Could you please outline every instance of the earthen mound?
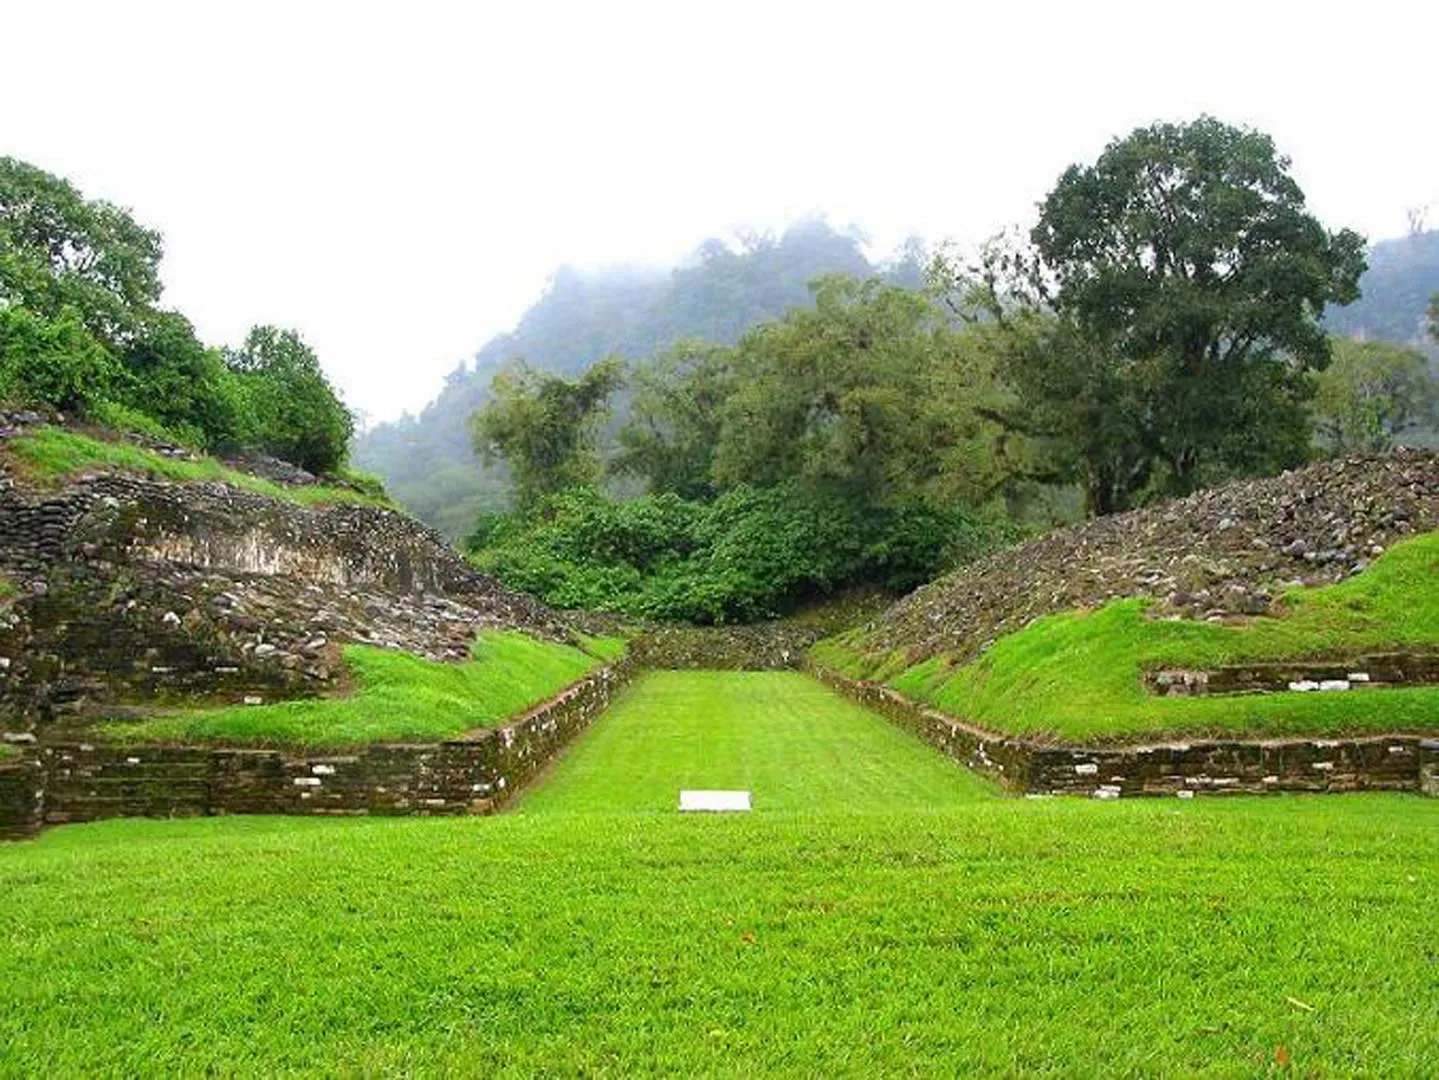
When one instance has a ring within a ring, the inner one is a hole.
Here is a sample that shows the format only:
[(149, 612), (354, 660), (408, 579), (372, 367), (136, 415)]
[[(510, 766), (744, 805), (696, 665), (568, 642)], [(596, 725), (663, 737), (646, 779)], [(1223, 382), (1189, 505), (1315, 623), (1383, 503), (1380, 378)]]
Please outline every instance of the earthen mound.
[(923, 587), (895, 604), (869, 630), (866, 649), (908, 649), (911, 663), (940, 652), (966, 662), (995, 639), (1051, 612), (1095, 607), (1114, 598), (1140, 596), (1157, 600), (1159, 614), (1213, 619), (1266, 613), (1285, 586), (1330, 584), (1360, 571), (1394, 542), (1411, 534), (1439, 529), (1439, 454), (1400, 450), (1392, 454), (1329, 460), (1271, 478), (1243, 482), (1061, 529), (991, 555)]

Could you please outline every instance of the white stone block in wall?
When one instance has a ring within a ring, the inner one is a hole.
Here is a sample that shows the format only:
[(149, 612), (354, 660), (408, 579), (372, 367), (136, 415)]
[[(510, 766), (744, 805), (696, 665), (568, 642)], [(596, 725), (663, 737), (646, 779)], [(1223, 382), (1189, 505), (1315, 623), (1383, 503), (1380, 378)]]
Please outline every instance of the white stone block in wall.
[(1350, 681), (1345, 679), (1320, 680), (1319, 687), (1320, 691), (1346, 691), (1350, 689), (1351, 685)]

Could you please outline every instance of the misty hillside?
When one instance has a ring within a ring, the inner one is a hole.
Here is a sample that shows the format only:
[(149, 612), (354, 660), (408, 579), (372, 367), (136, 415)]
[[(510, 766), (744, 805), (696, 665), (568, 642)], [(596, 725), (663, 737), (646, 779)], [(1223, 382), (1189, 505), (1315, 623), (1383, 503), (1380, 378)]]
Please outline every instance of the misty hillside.
[[(352, 453), (357, 466), (381, 475), (393, 497), (418, 517), (456, 539), (468, 533), (480, 508), (502, 506), (507, 491), (503, 474), (487, 469), (473, 454), (466, 421), (485, 399), (492, 376), (506, 364), (521, 359), (538, 368), (572, 375), (608, 354), (642, 359), (675, 340), (691, 337), (732, 344), (748, 327), (811, 301), (808, 282), (827, 272), (867, 276), (880, 273), (903, 284), (919, 284), (923, 262), (915, 246), (896, 262), (879, 268), (864, 255), (857, 235), (836, 230), (821, 221), (807, 221), (776, 238), (751, 238), (738, 251), (715, 239), (705, 242), (686, 265), (670, 270), (615, 267), (587, 273), (566, 267), (557, 272), (544, 295), (526, 312), (513, 332), (497, 335), (448, 376), (440, 395), (418, 415), (379, 425), (356, 440)], [(1363, 298), (1350, 307), (1328, 311), (1325, 322), (1335, 334), (1423, 346), (1423, 319), (1429, 296), (1439, 290), (1439, 230), (1375, 243), (1369, 254), (1370, 267), (1361, 282)]]
[(1362, 297), (1351, 306), (1326, 312), (1325, 323), (1335, 335), (1391, 341), (1423, 348), (1428, 346), (1424, 325), (1429, 297), (1439, 291), (1439, 229), (1375, 243), (1368, 253), (1369, 269), (1361, 280)]
[(717, 240), (706, 241), (686, 264), (672, 270), (612, 268), (587, 273), (566, 267), (556, 273), (544, 295), (525, 313), (514, 331), (493, 337), (472, 359), (451, 373), (438, 397), (418, 415), (379, 425), (355, 441), (352, 457), (358, 466), (381, 475), (394, 498), (417, 516), (454, 538), (468, 533), (480, 508), (500, 505), (506, 492), (502, 475), (485, 468), (473, 454), (466, 421), (485, 399), (492, 376), (516, 359), (558, 373), (575, 373), (608, 354), (639, 359), (676, 340), (692, 337), (732, 344), (749, 326), (781, 315), (788, 308), (810, 303), (809, 281), (828, 272), (867, 276), (882, 272), (901, 283), (918, 283), (921, 267), (917, 253), (881, 269), (863, 254), (859, 237), (814, 220), (796, 225), (777, 238), (749, 237), (738, 251)]

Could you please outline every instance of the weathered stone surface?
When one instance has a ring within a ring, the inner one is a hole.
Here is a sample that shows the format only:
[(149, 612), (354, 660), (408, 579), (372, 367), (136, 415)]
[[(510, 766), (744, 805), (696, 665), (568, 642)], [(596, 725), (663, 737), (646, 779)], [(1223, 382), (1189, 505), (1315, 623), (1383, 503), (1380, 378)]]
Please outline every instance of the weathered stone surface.
[(39, 762), (30, 756), (17, 759), (0, 760), (0, 839), (18, 839), (33, 835), (41, 827), (43, 819), (43, 806), (44, 774)]
[(12, 474), (3, 451), (4, 437), (40, 418), (0, 413), (0, 573), (18, 587), (16, 598), (0, 605), (0, 724), (21, 730), (65, 725), (130, 704), (189, 698), (237, 703), (256, 696), (268, 701), (333, 691), (343, 675), (339, 646), (352, 641), (399, 649), (437, 660), (465, 659), (477, 631), (493, 627), (516, 628), (556, 640), (570, 636), (569, 626), (546, 607), (473, 570), (440, 536), (402, 514), (378, 508), (346, 505), (310, 509), (216, 483), (182, 484), (111, 472), (80, 476), (53, 489), (35, 486)]
[(1334, 792), (1364, 790), (1418, 791), (1439, 796), (1439, 742), (1409, 736), (1265, 741), (1217, 740), (1125, 747), (1073, 747), (1044, 745), (986, 731), (926, 707), (881, 684), (851, 680), (827, 669), (815, 673), (830, 685), (910, 731), (940, 751), (1018, 792), (1104, 798), (1288, 792)]
[(633, 642), (630, 654), (640, 666), (653, 669), (764, 670), (794, 669), (801, 666), (807, 651), (822, 635), (821, 630), (777, 622), (728, 627), (689, 627), (667, 626), (653, 628)]
[(1219, 619), (1264, 613), (1286, 584), (1330, 584), (1360, 570), (1395, 541), (1413, 533), (1439, 529), (1439, 453), (1402, 450), (1393, 454), (1323, 462), (1273, 478), (1239, 483), (1139, 510), (1061, 529), (990, 556), (914, 592), (893, 606), (874, 624), (868, 644), (875, 649), (907, 649), (914, 663), (940, 651), (967, 662), (994, 640), (1049, 612), (1095, 607), (1117, 597), (1142, 596), (1157, 601), (1156, 616)]
[(1170, 670), (1147, 672), (1145, 678), (1147, 689), (1159, 696), (1192, 696), (1208, 694), (1267, 693), (1289, 691), (1315, 691), (1326, 692), (1360, 690), (1381, 687), (1439, 685), (1439, 652), (1414, 651), (1362, 654), (1330, 661), (1294, 661), (1227, 665), (1208, 671)]

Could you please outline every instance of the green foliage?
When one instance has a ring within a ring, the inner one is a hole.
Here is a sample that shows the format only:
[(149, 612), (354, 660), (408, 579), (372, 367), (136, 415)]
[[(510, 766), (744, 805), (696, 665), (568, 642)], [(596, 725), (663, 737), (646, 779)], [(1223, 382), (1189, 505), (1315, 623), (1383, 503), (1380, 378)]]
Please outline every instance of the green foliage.
[(961, 667), (938, 655), (912, 666), (904, 654), (866, 654), (862, 632), (816, 646), (815, 659), (855, 677), (880, 677), (904, 692), (972, 722), (1013, 734), (1057, 736), (1067, 741), (1092, 742), (1206, 734), (1297, 736), (1439, 730), (1439, 688), (1375, 689), (1349, 693), (1287, 693), (1233, 697), (1156, 698), (1143, 690), (1142, 671), (1177, 667), (1206, 669), (1223, 664), (1298, 659), (1412, 648), (1433, 650), (1439, 641), (1439, 532), (1398, 543), (1363, 573), (1332, 587), (1293, 590), (1283, 598), (1283, 616), (1255, 619), (1242, 626), (1150, 619), (1140, 599), (1119, 600), (1091, 613), (1055, 614), (1002, 638), (977, 659)]
[(227, 356), (204, 346), (182, 314), (158, 309), (160, 237), (135, 223), (126, 211), (102, 201), (88, 201), (66, 181), (11, 158), (0, 158), (0, 398), (116, 418), (128, 429), (211, 449), (260, 449), (318, 473), (335, 469), (343, 460), (354, 423), (323, 374), (312, 351), (292, 331), (255, 327), (240, 350)]
[(751, 330), (735, 349), (733, 391), (723, 404), (723, 420), (714, 453), (714, 478), (722, 487), (742, 483), (765, 486), (791, 481), (842, 497), (860, 507), (877, 508), (926, 502), (981, 501), (1007, 480), (1004, 458), (996, 449), (998, 431), (980, 412), (1004, 398), (980, 335), (958, 333), (924, 295), (879, 281), (829, 277), (815, 283), (815, 308), (791, 310), (783, 319)]
[(91, 334), (108, 346), (120, 346), (130, 338), (140, 317), (152, 310), (161, 292), (158, 272), (161, 247), (160, 235), (137, 224), (125, 210), (101, 200), (87, 200), (68, 182), (11, 157), (0, 157), (0, 303), (27, 308), (48, 319), (58, 319), (68, 311), (74, 311)]
[(490, 519), (474, 540), (472, 557), (479, 567), (557, 607), (613, 611), (634, 616), (715, 623), (751, 620), (775, 615), (812, 596), (826, 594), (858, 581), (901, 590), (921, 583), (947, 564), (973, 557), (1014, 534), (1002, 519), (964, 510), (939, 511), (919, 506), (867, 510), (836, 496), (789, 485), (763, 490), (740, 485), (709, 503), (683, 500), (671, 492), (618, 503), (591, 489), (574, 489), (545, 502), (539, 513)]
[[(598, 667), (602, 660), (576, 647), (537, 640), (514, 631), (482, 633), (473, 647), (473, 660), (463, 664), (437, 663), (404, 653), (355, 644), (345, 647), (345, 657), (359, 687), (351, 697), (289, 701), (267, 705), (233, 707), (159, 716), (136, 722), (107, 725), (107, 736), (125, 741), (192, 741), (338, 746), (380, 742), (433, 742), (455, 737), (471, 730), (501, 724), (550, 697)], [(601, 650), (614, 655), (618, 645), (601, 638)]]
[(333, 478), (351, 486), (372, 499), (388, 503), (389, 497), (381, 479), (373, 474), (342, 465), (333, 471)]
[(0, 306), (0, 400), (36, 405), (46, 405), (68, 412), (91, 413), (111, 392), (121, 373), (109, 353), (87, 330), (73, 309), (65, 309), (51, 319), (24, 308)]
[(1030, 239), (1034, 250), (989, 273), (990, 303), (997, 311), (1022, 299), (1000, 273), (1018, 270), (1033, 305), (1048, 300), (1059, 318), (1036, 349), (1029, 340), (1008, 351), (1005, 372), (1030, 415), (1015, 426), (1054, 438), (1065, 448), (1096, 513), (1124, 509), (1153, 494), (1183, 494), (1231, 475), (1270, 470), (1300, 460), (1307, 445), (1304, 372), (1326, 366), (1330, 344), (1317, 319), (1326, 305), (1352, 302), (1364, 264), (1362, 238), (1347, 230), (1330, 234), (1306, 211), (1303, 194), (1268, 136), (1205, 117), (1186, 125), (1156, 124), (1111, 143), (1093, 166), (1069, 168), (1046, 199)]
[(612, 464), (617, 472), (644, 478), (653, 492), (674, 494), (687, 499), (706, 499), (718, 493), (713, 478), (715, 452), (722, 432), (722, 411), (735, 389), (738, 377), (733, 350), (706, 342), (684, 340), (661, 352), (648, 362), (635, 366), (630, 381), (634, 392), (627, 422), (619, 433), (620, 450)]
[(187, 445), (187, 433), (173, 432), (149, 414), (115, 401), (105, 400), (87, 410), (87, 418), (110, 431), (127, 435), (138, 435), (161, 442), (177, 445)]
[(1435, 292), (1430, 298), (1426, 315), (1428, 334), (1434, 342), (1439, 343), (1439, 292)]
[(1325, 450), (1338, 454), (1359, 451), (1380, 451), (1389, 449), (1408, 432), (1439, 422), (1439, 381), (1430, 374), (1426, 358), (1417, 350), (1383, 342), (1335, 341), (1333, 363), (1317, 377), (1317, 392), (1314, 403), (1316, 433)]
[(494, 376), (491, 400), (471, 419), (475, 448), (489, 462), (505, 461), (514, 480), (516, 501), (521, 508), (533, 508), (544, 498), (567, 489), (592, 483), (599, 477), (600, 467), (595, 447), (598, 426), (608, 413), (609, 399), (623, 382), (622, 363), (612, 358), (596, 364), (582, 375), (571, 379), (528, 368), (522, 364)]
[[(482, 515), (469, 542), (481, 567), (557, 606), (608, 610), (652, 618), (726, 622), (766, 617), (857, 582), (893, 589), (913, 587), (952, 561), (984, 549), (1005, 532), (1000, 516), (986, 508), (1010, 479), (1008, 458), (996, 441), (1003, 432), (981, 414), (984, 406), (1003, 397), (981, 332), (956, 329), (923, 295), (884, 283), (831, 277), (815, 283), (815, 308), (791, 310), (782, 320), (752, 329), (735, 347), (683, 342), (638, 368), (631, 420), (621, 429), (617, 470), (646, 480), (650, 496), (614, 505), (590, 488), (543, 499), (531, 465), (509, 459), (525, 501), (518, 517)], [(590, 415), (568, 404), (582, 384), (527, 372), (525, 385), (497, 381), (495, 398), (480, 419), (491, 439), (531, 440), (546, 450), (550, 492), (570, 477), (593, 477), (595, 461), (572, 448), (588, 444)], [(547, 391), (561, 404), (546, 406)]]
[[(755, 324), (811, 302), (809, 283), (820, 275), (837, 272), (865, 278), (884, 271), (864, 257), (859, 237), (813, 221), (798, 223), (779, 237), (747, 236), (739, 246), (710, 240), (682, 265), (668, 272), (620, 266), (590, 272), (563, 267), (513, 332), (496, 336), (448, 376), (441, 394), (421, 414), (378, 426), (356, 438), (356, 462), (381, 474), (395, 497), (418, 517), (456, 538), (466, 535), (480, 510), (498, 510), (510, 503), (510, 483), (500, 464), (479, 465), (475, 459), (468, 418), (489, 399), (491, 378), (523, 357), (553, 374), (574, 375), (607, 356), (617, 355), (634, 360), (656, 356), (678, 341), (701, 340), (728, 346)], [(625, 404), (622, 396), (615, 403), (622, 414)]]
[(231, 376), (238, 384), (238, 395), (245, 404), (246, 420), (239, 441), (320, 475), (342, 466), (355, 422), (324, 375), (315, 352), (294, 331), (259, 325), (250, 330), (242, 347), (224, 356)]
[(44, 426), (27, 430), (6, 442), (7, 453), (29, 474), (39, 480), (68, 478), (88, 469), (115, 468), (185, 482), (221, 482), (271, 498), (307, 506), (343, 503), (366, 505), (389, 505), (385, 500), (342, 487), (323, 485), (282, 485), (228, 467), (213, 458), (201, 457), (192, 461), (158, 454), (131, 443), (101, 441), (64, 428)]
[(123, 405), (148, 414), (187, 444), (217, 449), (244, 443), (248, 409), (216, 350), (208, 349), (199, 341), (189, 321), (175, 312), (154, 312), (142, 318), (122, 356), (125, 375), (118, 393)]

